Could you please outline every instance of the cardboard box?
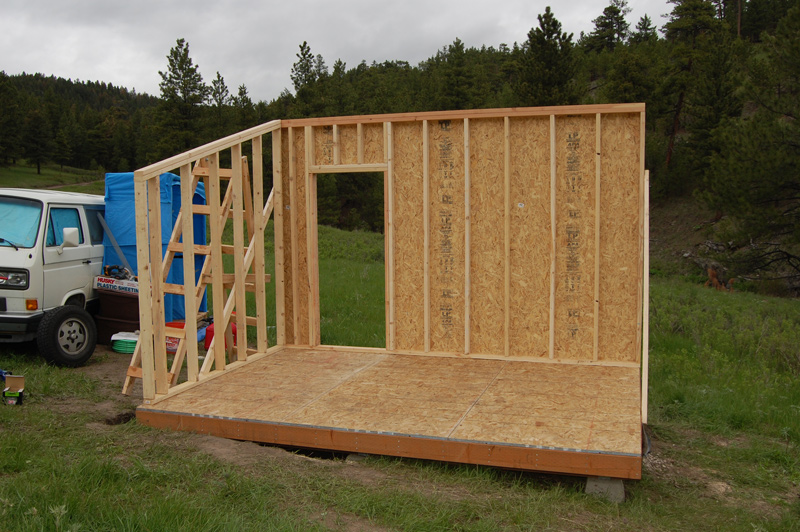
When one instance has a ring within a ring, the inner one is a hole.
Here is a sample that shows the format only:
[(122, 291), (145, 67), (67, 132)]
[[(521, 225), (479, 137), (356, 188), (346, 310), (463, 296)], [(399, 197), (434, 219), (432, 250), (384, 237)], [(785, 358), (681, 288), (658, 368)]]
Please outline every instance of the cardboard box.
[(5, 375), (5, 386), (3, 392), (3, 402), (7, 405), (21, 405), (24, 397), (24, 376)]
[(98, 276), (94, 278), (93, 285), (94, 289), (103, 289), (113, 291), (135, 294), (138, 294), (138, 282), (136, 281), (116, 279), (111, 277)]

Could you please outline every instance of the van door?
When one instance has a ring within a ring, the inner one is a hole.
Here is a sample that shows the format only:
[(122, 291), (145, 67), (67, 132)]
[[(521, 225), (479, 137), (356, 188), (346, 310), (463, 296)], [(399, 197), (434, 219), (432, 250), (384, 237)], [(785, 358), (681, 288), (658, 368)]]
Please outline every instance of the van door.
[[(92, 282), (93, 276), (93, 267), (92, 247), (86, 226), (85, 216), (81, 207), (73, 205), (49, 205), (47, 212), (47, 221), (43, 254), (44, 290), (43, 309), (49, 309), (63, 304), (65, 295), (76, 290), (86, 293)], [(65, 247), (59, 254), (59, 247), (63, 242), (63, 228), (77, 227), (79, 234), (79, 245), (75, 247)]]
[(104, 236), (104, 230), (99, 218), (105, 214), (105, 207), (102, 205), (85, 205), (84, 208), (89, 234), (89, 238), (92, 249), (91, 254), (91, 262), (93, 273), (93, 277), (102, 274), (102, 263), (105, 249), (103, 244)]

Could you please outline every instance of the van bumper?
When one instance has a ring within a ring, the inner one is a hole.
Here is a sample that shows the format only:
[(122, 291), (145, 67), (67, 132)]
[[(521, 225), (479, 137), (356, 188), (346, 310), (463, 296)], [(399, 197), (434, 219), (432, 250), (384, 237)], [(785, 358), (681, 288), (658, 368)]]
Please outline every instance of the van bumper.
[(42, 311), (38, 311), (28, 313), (0, 312), (0, 343), (17, 342), (22, 342), (31, 340), (35, 338), (38, 326), (44, 314)]

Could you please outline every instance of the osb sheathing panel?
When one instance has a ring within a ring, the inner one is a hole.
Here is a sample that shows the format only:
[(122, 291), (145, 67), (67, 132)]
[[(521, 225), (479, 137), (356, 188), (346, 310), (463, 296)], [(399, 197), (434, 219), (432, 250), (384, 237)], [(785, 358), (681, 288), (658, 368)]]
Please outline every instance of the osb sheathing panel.
[(510, 357), (549, 357), (551, 230), (550, 126), (548, 117), (538, 118), (515, 118), (510, 120), (510, 213), (511, 217), (510, 320)]
[(595, 115), (556, 117), (556, 249), (555, 302), (555, 359), (592, 360), (594, 347), (595, 209)]
[(340, 158), (340, 162), (343, 164), (356, 164), (357, 162), (358, 147), (357, 126), (353, 125), (348, 126), (341, 126), (338, 128), (339, 134)]
[(384, 130), (382, 122), (377, 124), (366, 124), (363, 126), (364, 144), (364, 159), (363, 163), (381, 163), (385, 162), (384, 145)]
[(324, 165), (334, 164), (334, 145), (333, 126), (323, 126), (321, 127), (314, 128), (314, 153), (315, 159), (313, 164), (326, 164)]
[(471, 273), (470, 320), (470, 352), (482, 354), (502, 354), (504, 350), (505, 326), (505, 252), (504, 212), (505, 206), (504, 167), (504, 123), (503, 119), (469, 120), (470, 171), (470, 215), (471, 247), (470, 269)]
[(296, 270), (298, 277), (298, 301), (295, 308), (298, 331), (297, 335), (298, 343), (302, 345), (309, 345), (309, 318), (308, 314), (309, 294), (307, 249), (306, 200), (306, 179), (305, 134), (303, 128), (293, 128), (295, 167), (294, 185), (296, 190), (295, 198), (297, 247), (297, 255), (298, 262)]
[[(641, 149), (640, 114), (604, 114), (601, 125), (600, 241), (597, 255), (596, 208), (596, 114), (556, 115), (553, 140), (549, 116), (509, 118), (508, 168), (505, 161), (505, 125), (502, 117), (469, 119), (469, 222), (465, 202), (464, 120), (428, 120), (429, 320), (430, 350), (434, 352), (465, 353), (468, 333), (470, 355), (507, 355), (512, 358), (549, 358), (552, 333), (554, 359), (594, 361), (595, 277), (599, 268), (598, 361), (639, 362), (641, 294)], [(425, 350), (424, 147), (421, 120), (393, 122), (394, 300), (396, 350), (415, 351)], [(308, 291), (305, 204), (305, 152), (303, 127), (294, 130), (297, 255), (297, 306), (292, 309), (290, 280), (287, 284), (287, 310), (296, 311), (299, 343), (308, 343)], [(338, 125), (338, 163), (356, 164), (361, 143), (364, 164), (385, 162), (385, 125), (362, 123), (360, 140), (356, 124)], [(330, 126), (314, 126), (315, 164), (336, 164), (336, 139)], [(469, 223), (470, 281), (467, 288), (465, 251)], [(555, 149), (555, 177), (551, 176), (551, 139)], [(551, 212), (551, 185), (555, 187), (555, 212)], [(508, 238), (508, 291), (506, 287), (506, 238)], [(552, 248), (552, 224), (555, 217), (556, 247)], [(287, 277), (291, 269), (291, 254), (285, 258)], [(550, 267), (555, 254), (555, 275), (551, 284)], [(504, 231), (506, 208), (509, 216), (509, 232)], [(554, 311), (551, 331), (551, 294)], [(504, 188), (508, 172), (508, 198)]]
[[(276, 235), (276, 238), (283, 238), (284, 298), (285, 332), (286, 344), (294, 344), (294, 313), (292, 296), (294, 285), (297, 281), (292, 274), (292, 241), (291, 237), (292, 225), (291, 213), (292, 189), (295, 179), (290, 173), (289, 154), (289, 148), (290, 140), (288, 135), (281, 135), (281, 150), (283, 205), (274, 205), (274, 211), (281, 209), (283, 217), (283, 235)], [(280, 249), (276, 245), (274, 249)]]
[(424, 181), (422, 134), (422, 122), (393, 124), (394, 170), (394, 268), (395, 290), (394, 297), (395, 311), (396, 349), (423, 351), (425, 339), (424, 278), (424, 207), (422, 202)]
[(599, 360), (638, 362), (640, 357), (639, 342), (639, 306), (641, 279), (640, 199), (641, 195), (640, 156), (639, 148), (641, 141), (640, 114), (609, 114), (602, 117), (601, 195), (600, 270)]
[(429, 122), (430, 200), (429, 210), (430, 218), (430, 345), (431, 351), (456, 352), (463, 353), (465, 346), (465, 300), (464, 295), (465, 267), (464, 252), (465, 247), (464, 156), (464, 121), (441, 120)]

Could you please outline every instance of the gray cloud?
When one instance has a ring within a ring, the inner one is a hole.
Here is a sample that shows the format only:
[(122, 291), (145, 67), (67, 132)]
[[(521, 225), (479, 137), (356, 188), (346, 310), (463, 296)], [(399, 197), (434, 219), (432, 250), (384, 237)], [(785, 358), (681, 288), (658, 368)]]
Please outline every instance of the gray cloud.
[[(549, 3), (567, 32), (591, 31), (593, 19), (601, 14), (607, 0), (582, 0), (557, 3), (544, 0), (510, 0), (490, 2), (478, 0), (407, 0), (403, 2), (376, 0), (309, 1), (199, 0), (179, 2), (170, 0), (119, 1), (115, 0), (3, 0), (0, 6), (0, 68), (10, 74), (39, 72), (74, 79), (106, 82), (158, 96), (159, 71), (167, 68), (166, 56), (178, 37), (188, 40), (191, 56), (208, 82), (220, 71), (232, 93), (243, 83), (254, 100), (272, 100), (285, 88), (291, 89), (290, 70), (302, 41), (307, 41), (313, 53), (322, 55), (329, 67), (339, 58), (352, 68), (362, 61), (406, 60), (414, 66), (459, 37), (467, 46), (495, 46), (525, 41), (528, 31), (537, 24), (537, 17)], [(647, 12), (656, 25), (663, 24), (662, 14), (670, 10), (665, 0), (629, 0), (631, 27)]]

